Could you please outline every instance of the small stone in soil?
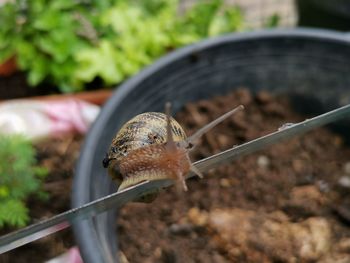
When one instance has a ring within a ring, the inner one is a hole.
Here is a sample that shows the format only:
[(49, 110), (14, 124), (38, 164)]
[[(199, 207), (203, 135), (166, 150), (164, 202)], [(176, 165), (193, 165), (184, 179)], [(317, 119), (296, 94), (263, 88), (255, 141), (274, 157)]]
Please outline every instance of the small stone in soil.
[(290, 194), (290, 198), (283, 206), (283, 211), (284, 211), (293, 218), (298, 214), (298, 219), (302, 218), (306, 218), (312, 216), (320, 215), (324, 209), (326, 203), (326, 199), (323, 195), (315, 185), (307, 185), (303, 186), (299, 186), (293, 188)]
[[(316, 261), (322, 258), (328, 251), (331, 245), (331, 226), (328, 221), (320, 217), (315, 217), (296, 223), (290, 222), (289, 218), (281, 212), (265, 213), (249, 210), (235, 208), (233, 209), (227, 209), (213, 210), (209, 214), (205, 212), (203, 216), (207, 218), (207, 227), (217, 234), (216, 241), (221, 248), (231, 255), (231, 260), (237, 260), (244, 257), (248, 261), (257, 262), (258, 258), (263, 259), (267, 257), (274, 261), (293, 262), (297, 259), (304, 261)], [(199, 215), (202, 212), (198, 211)]]
[(257, 164), (260, 168), (264, 168), (264, 169), (268, 167), (270, 163), (270, 161), (268, 157), (264, 155), (260, 155), (257, 160)]
[(344, 188), (348, 188), (349, 190), (350, 186), (350, 176), (342, 176), (338, 181), (338, 185)]
[(191, 224), (173, 224), (169, 227), (169, 231), (171, 234), (180, 235), (184, 235), (188, 234), (192, 231), (193, 231), (194, 226)]
[(344, 171), (345, 173), (350, 175), (350, 162), (346, 162), (344, 165)]

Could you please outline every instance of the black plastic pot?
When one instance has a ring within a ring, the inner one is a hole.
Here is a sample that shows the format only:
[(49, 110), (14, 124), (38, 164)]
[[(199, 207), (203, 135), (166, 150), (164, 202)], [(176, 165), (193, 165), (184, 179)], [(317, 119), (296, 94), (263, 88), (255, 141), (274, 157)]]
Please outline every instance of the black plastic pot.
[[(243, 86), (255, 92), (261, 89), (267, 89), (274, 93), (286, 93), (291, 95), (299, 108), (313, 114), (317, 111), (325, 111), (350, 102), (350, 41), (341, 33), (326, 31), (298, 29), (266, 31), (229, 35), (204, 41), (178, 50), (162, 58), (119, 87), (107, 103), (87, 136), (77, 168), (73, 187), (73, 207), (78, 206), (108, 194), (115, 190), (102, 164), (102, 160), (116, 131), (129, 119), (141, 112), (152, 111), (163, 111), (165, 101), (173, 101), (174, 111), (178, 110), (187, 102), (222, 94)], [(92, 219), (74, 224), (74, 232), (85, 263), (108, 262), (116, 262), (117, 240), (115, 228), (115, 213), (111, 211)]]
[(324, 28), (341, 30), (348, 31), (350, 30), (350, 0), (297, 0), (297, 6), (299, 19), (298, 20), (298, 24), (301, 26)]

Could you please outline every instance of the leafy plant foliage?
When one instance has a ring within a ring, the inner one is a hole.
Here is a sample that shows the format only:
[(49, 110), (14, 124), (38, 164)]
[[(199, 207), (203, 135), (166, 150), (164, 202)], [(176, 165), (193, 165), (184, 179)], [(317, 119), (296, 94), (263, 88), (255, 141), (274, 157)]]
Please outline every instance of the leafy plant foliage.
[(23, 226), (29, 221), (28, 210), (24, 202), (29, 195), (35, 193), (41, 198), (45, 198), (46, 194), (40, 190), (42, 180), (47, 173), (46, 169), (36, 166), (35, 151), (30, 142), (19, 136), (10, 136), (0, 135), (0, 227), (2, 227), (6, 224), (13, 226)]
[(56, 1), (34, 0), (17, 0), (11, 1), (0, 7), (0, 62), (15, 54), (20, 68), (28, 72), (28, 82), (32, 85), (36, 85), (44, 81), (48, 81), (56, 85), (64, 92), (72, 92), (82, 89), (86, 83), (90, 82), (96, 78), (102, 79), (105, 84), (110, 85), (120, 83), (127, 77), (134, 74), (163, 54), (177, 47), (197, 41), (204, 38), (241, 29), (242, 25), (242, 18), (241, 13), (236, 7), (223, 8), (223, 0), (200, 1), (186, 11), (183, 11), (177, 0), (136, 0), (132, 1), (120, 0), (62, 0)]

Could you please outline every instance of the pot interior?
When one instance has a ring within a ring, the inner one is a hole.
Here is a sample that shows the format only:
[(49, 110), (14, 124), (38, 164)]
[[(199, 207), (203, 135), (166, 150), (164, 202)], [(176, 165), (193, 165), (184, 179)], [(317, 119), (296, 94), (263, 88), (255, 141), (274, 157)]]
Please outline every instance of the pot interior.
[[(78, 206), (113, 192), (115, 188), (102, 165), (102, 160), (109, 147), (112, 138), (122, 125), (137, 114), (149, 111), (163, 111), (165, 102), (172, 101), (174, 113), (189, 102), (218, 95), (223, 95), (235, 89), (243, 87), (250, 89), (254, 93), (265, 89), (274, 94), (289, 94), (296, 110), (306, 114), (315, 115), (333, 109), (350, 102), (350, 76), (349, 72), (350, 50), (350, 42), (340, 33), (325, 31), (296, 29), (298, 30), (279, 30), (230, 35), (208, 40), (176, 51), (164, 57), (119, 87), (107, 103), (87, 136), (76, 171), (73, 192), (73, 206)], [(115, 228), (115, 211), (111, 211), (91, 219), (76, 223), (74, 229), (84, 262), (116, 262), (117, 239)], [(337, 123), (335, 128), (344, 133), (350, 127), (349, 120)]]

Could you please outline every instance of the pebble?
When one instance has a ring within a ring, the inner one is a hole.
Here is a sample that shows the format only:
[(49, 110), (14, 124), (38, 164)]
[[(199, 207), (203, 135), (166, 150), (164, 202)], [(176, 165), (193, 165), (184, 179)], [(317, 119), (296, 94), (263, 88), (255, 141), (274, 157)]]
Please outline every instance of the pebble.
[(157, 258), (161, 258), (162, 252), (162, 251), (161, 247), (156, 247), (156, 249), (154, 251), (154, 256)]
[(270, 93), (266, 91), (260, 91), (256, 96), (257, 101), (258, 101), (264, 104), (271, 102), (273, 98), (271, 94), (272, 93)]
[(289, 200), (286, 201), (284, 205), (284, 211), (291, 211), (292, 216), (297, 210), (299, 215), (318, 215), (323, 208), (326, 201), (325, 197), (320, 191), (317, 186), (313, 185), (307, 185), (303, 186), (294, 187), (291, 191)]
[(192, 207), (188, 212), (188, 217), (189, 221), (197, 226), (204, 226), (207, 224), (208, 218), (207, 214), (205, 212), (201, 211), (196, 207)]
[(226, 188), (230, 187), (231, 185), (231, 184), (230, 180), (226, 178), (222, 178), (221, 180), (220, 178), (220, 186)]
[(205, 214), (208, 219), (208, 227), (218, 235), (213, 239), (218, 241), (217, 245), (224, 251), (228, 253), (233, 259), (246, 258), (250, 262), (267, 262), (260, 259), (273, 254), (277, 262), (318, 262), (329, 250), (332, 244), (331, 238), (332, 234), (331, 224), (323, 218), (319, 217), (311, 217), (303, 221), (297, 222), (292, 222), (287, 215), (280, 211), (269, 213), (234, 208), (232, 209), (217, 209)]
[(257, 159), (257, 165), (261, 168), (266, 168), (268, 167), (270, 163), (270, 159), (266, 156), (264, 155), (260, 155)]
[(227, 148), (228, 146), (229, 144), (230, 146), (230, 139), (227, 135), (219, 134), (217, 136), (217, 140), (221, 148)]
[(319, 180), (317, 183), (320, 191), (323, 192), (328, 192), (330, 191), (330, 187), (328, 183), (322, 180)]
[(193, 229), (193, 225), (191, 224), (172, 224), (169, 228), (169, 232), (172, 234), (184, 235), (190, 233)]
[(302, 160), (298, 159), (294, 159), (293, 161), (292, 159), (292, 166), (295, 172), (300, 173), (302, 173), (304, 169), (305, 165), (304, 167), (304, 162)]
[(242, 89), (237, 90), (237, 95), (236, 93), (237, 98), (239, 98), (240, 103), (244, 105), (247, 105), (251, 103), (252, 101), (252, 97), (251, 92), (247, 89), (242, 88)]
[(345, 173), (350, 175), (350, 162), (346, 162), (344, 165), (344, 169), (343, 167)]
[(343, 176), (339, 178), (338, 182), (339, 186), (346, 188), (350, 188), (350, 176)]

